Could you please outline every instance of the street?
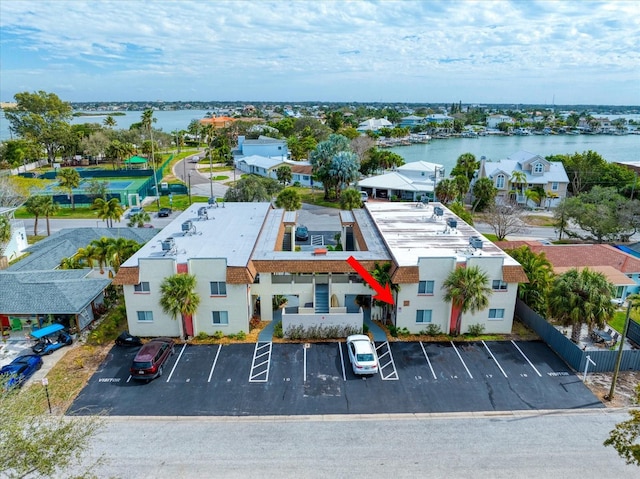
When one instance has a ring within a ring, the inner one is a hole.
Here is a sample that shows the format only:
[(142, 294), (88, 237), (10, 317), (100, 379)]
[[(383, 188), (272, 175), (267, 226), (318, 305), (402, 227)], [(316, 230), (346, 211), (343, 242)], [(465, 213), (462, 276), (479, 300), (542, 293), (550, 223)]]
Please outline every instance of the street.
[(615, 424), (628, 418), (626, 413), (601, 410), (568, 412), (545, 411), (497, 414), (404, 415), (222, 418), (210, 417), (184, 418), (107, 418), (104, 430), (98, 435), (86, 457), (87, 464), (104, 454), (107, 463), (91, 471), (99, 477), (138, 478), (205, 478), (214, 477), (237, 478), (393, 477), (466, 478), (472, 477), (481, 479), (561, 477), (567, 479), (635, 478), (639, 472), (637, 466), (627, 466), (612, 448), (601, 445)]

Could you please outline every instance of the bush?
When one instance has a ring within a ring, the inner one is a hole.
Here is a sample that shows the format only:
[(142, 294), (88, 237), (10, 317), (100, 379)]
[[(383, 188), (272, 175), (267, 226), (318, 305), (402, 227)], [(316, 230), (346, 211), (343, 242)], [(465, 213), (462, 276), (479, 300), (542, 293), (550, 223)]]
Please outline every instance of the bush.
[(367, 334), (369, 332), (369, 328), (367, 324), (363, 324), (363, 334)]
[(485, 326), (479, 323), (477, 324), (470, 325), (466, 334), (470, 336), (479, 336), (483, 334), (485, 329)]
[(343, 338), (353, 334), (357, 334), (361, 332), (360, 328), (337, 326), (327, 326), (319, 325), (306, 328), (302, 325), (289, 326), (284, 335), (286, 337), (293, 340), (314, 339), (332, 339)]
[(205, 332), (199, 332), (197, 336), (197, 339), (201, 340), (205, 340), (209, 337), (207, 333)]
[(214, 333), (213, 338), (217, 340), (223, 339), (225, 335), (224, 334), (221, 330), (218, 330)]
[(246, 334), (245, 332), (241, 330), (235, 336), (236, 339), (239, 340), (245, 340), (246, 338)]
[(426, 329), (425, 331), (421, 331), (421, 334), (425, 334), (431, 336), (436, 336), (441, 334), (441, 329), (439, 325), (433, 324), (429, 324)]
[(398, 335), (397, 327), (394, 325), (391, 324), (387, 326), (387, 327), (391, 336), (393, 337), (397, 337)]
[(398, 328), (396, 331), (398, 336), (408, 336), (411, 334), (408, 328), (404, 327), (402, 328)]
[(284, 336), (282, 323), (280, 320), (274, 327), (274, 336), (276, 336), (278, 338), (283, 338)]
[(249, 329), (250, 331), (257, 328), (259, 326), (260, 322), (260, 319), (261, 318), (253, 316), (249, 322)]

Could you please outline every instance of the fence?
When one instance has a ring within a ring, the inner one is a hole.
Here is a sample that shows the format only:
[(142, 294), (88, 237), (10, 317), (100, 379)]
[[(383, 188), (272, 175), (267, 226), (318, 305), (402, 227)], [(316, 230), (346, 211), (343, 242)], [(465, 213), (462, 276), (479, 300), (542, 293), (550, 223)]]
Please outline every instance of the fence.
[[(523, 323), (537, 333), (548, 346), (570, 366), (576, 371), (584, 371), (588, 356), (596, 365), (590, 364), (589, 371), (594, 372), (609, 372), (614, 371), (618, 350), (584, 351), (519, 299), (516, 305), (516, 314)], [(640, 370), (640, 349), (624, 349), (622, 355), (620, 370)], [(627, 337), (638, 344), (640, 339), (640, 325), (631, 320)]]

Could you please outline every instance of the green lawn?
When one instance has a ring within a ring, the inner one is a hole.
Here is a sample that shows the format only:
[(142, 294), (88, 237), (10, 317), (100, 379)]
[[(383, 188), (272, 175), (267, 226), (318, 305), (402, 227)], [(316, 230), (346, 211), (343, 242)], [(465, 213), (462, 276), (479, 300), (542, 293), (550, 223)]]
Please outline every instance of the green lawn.
[[(612, 320), (611, 319), (608, 323), (611, 327), (617, 331), (622, 334), (624, 328), (624, 324), (626, 319), (626, 309), (623, 311), (616, 311)], [(630, 315), (632, 319), (636, 321), (640, 321), (640, 314), (636, 311), (632, 310)]]

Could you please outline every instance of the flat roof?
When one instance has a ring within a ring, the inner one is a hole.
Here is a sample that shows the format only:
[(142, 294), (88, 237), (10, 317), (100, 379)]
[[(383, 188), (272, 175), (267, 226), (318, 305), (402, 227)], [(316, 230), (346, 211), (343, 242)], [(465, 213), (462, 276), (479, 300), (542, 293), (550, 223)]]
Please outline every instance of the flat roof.
[[(122, 265), (126, 267), (138, 266), (138, 259), (147, 259), (173, 257), (179, 263), (185, 263), (192, 258), (226, 258), (228, 266), (246, 266), (249, 262), (252, 251), (271, 207), (270, 203), (256, 203), (228, 202), (223, 204), (218, 202), (218, 207), (209, 207), (207, 203), (195, 203), (183, 212)], [(169, 252), (163, 251), (162, 242), (171, 237), (173, 239), (175, 247)], [(183, 223), (191, 221), (191, 231), (183, 231)], [(199, 216), (198, 212), (202, 207), (207, 216)]]
[[(368, 202), (365, 206), (384, 242), (399, 266), (416, 266), (420, 257), (454, 257), (461, 262), (472, 256), (503, 257), (505, 265), (519, 265), (516, 261), (500, 249), (444, 206), (438, 202), (424, 206), (420, 203), (394, 202)], [(470, 240), (473, 236), (480, 237), (483, 243), (481, 249), (470, 247)], [(443, 216), (435, 215), (435, 207), (442, 208)], [(449, 227), (448, 222), (451, 218), (456, 221), (456, 227)]]

